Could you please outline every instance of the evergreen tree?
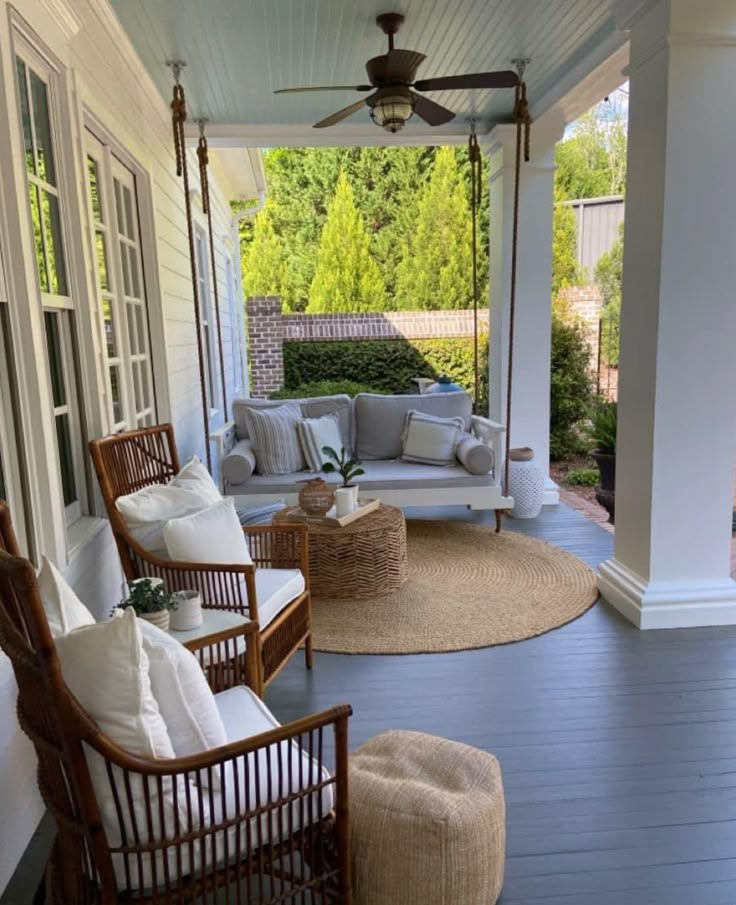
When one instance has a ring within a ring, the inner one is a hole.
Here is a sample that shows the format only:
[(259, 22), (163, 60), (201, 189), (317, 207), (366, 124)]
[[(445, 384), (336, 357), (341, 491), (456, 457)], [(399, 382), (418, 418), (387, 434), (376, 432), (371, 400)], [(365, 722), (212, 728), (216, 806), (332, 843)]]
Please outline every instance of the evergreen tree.
[(562, 188), (558, 185), (555, 190), (555, 204), (553, 218), (552, 275), (552, 294), (553, 298), (557, 296), (561, 289), (578, 284), (584, 279), (577, 262), (577, 222), (573, 207), (564, 203), (567, 199)]
[(364, 312), (385, 310), (387, 306), (386, 294), (379, 266), (371, 255), (370, 240), (361, 215), (356, 206), (354, 194), (345, 172), (340, 172), (334, 196), (330, 203), (317, 254), (315, 274), (310, 287), (307, 311), (311, 313), (340, 312)]
[(283, 311), (290, 311), (290, 297), (282, 241), (275, 233), (270, 214), (270, 201), (256, 217), (252, 229), (252, 239), (243, 258), (243, 285), (245, 296), (281, 296)]
[(414, 222), (405, 241), (397, 273), (396, 307), (409, 310), (461, 308), (472, 307), (473, 295), (470, 212), (465, 184), (452, 148), (439, 148), (436, 154), (433, 168), (420, 193)]

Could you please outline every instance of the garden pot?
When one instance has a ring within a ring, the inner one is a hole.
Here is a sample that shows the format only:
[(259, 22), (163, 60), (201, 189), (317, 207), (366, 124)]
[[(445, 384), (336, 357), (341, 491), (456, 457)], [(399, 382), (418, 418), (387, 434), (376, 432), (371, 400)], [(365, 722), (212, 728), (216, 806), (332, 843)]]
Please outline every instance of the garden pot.
[(163, 631), (168, 632), (170, 624), (170, 611), (165, 609), (150, 613), (137, 614), (139, 618), (147, 621), (155, 625)]
[(336, 517), (341, 518), (353, 512), (354, 510), (354, 497), (351, 487), (340, 487), (335, 490), (336, 506)]
[(596, 493), (596, 499), (603, 508), (608, 512), (610, 524), (615, 524), (615, 468), (616, 458), (615, 454), (596, 452), (590, 453), (598, 467), (600, 478), (600, 485)]
[(347, 485), (343, 485), (345, 489), (350, 489), (352, 493), (353, 499), (353, 510), (357, 508), (358, 504), (359, 485), (354, 483)]
[(203, 621), (201, 598), (199, 592), (192, 590), (185, 590), (174, 593), (177, 601), (177, 607), (170, 612), (170, 628), (174, 631), (189, 631), (202, 625)]

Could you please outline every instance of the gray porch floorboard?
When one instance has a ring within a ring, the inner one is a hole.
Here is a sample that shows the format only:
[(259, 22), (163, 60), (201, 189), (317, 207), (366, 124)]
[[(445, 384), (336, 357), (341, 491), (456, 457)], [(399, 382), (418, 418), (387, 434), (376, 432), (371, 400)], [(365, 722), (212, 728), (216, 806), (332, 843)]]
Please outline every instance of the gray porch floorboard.
[[(736, 627), (640, 633), (605, 603), (599, 603), (581, 618), (540, 638), (500, 647), (450, 654), (406, 656), (347, 656), (316, 653), (314, 670), (309, 674), (297, 654), (267, 690), (266, 701), (282, 722), (343, 701), (353, 705), (349, 745), (353, 748), (388, 727), (421, 730), (472, 744), (494, 753), (502, 764), (507, 803), (508, 845), (505, 886), (500, 904), (589, 905), (736, 905)], [(568, 549), (593, 566), (612, 554), (613, 535), (566, 506), (545, 510), (535, 522), (507, 522), (507, 530), (523, 531)], [(1, 904), (28, 903), (33, 895), (29, 885), (24, 892), (19, 880), (39, 880), (31, 848)], [(492, 515), (457, 510), (409, 510), (409, 517), (463, 518), (492, 523)]]
[[(282, 721), (344, 701), (355, 708), (350, 727), (351, 749), (383, 729), (406, 728), (437, 734), (493, 751), (502, 765), (507, 805), (508, 847), (503, 904), (536, 902), (549, 905), (736, 905), (736, 629), (700, 629), (640, 632), (601, 601), (580, 619), (538, 638), (506, 646), (449, 654), (406, 656), (348, 656), (317, 653), (312, 674), (305, 672), (301, 656), (293, 659), (267, 690), (266, 701)], [(507, 530), (519, 530), (565, 548), (593, 566), (612, 555), (613, 535), (566, 506), (546, 509), (534, 522), (506, 521)], [(457, 510), (407, 510), (408, 517), (462, 518), (492, 523), (492, 515)]]

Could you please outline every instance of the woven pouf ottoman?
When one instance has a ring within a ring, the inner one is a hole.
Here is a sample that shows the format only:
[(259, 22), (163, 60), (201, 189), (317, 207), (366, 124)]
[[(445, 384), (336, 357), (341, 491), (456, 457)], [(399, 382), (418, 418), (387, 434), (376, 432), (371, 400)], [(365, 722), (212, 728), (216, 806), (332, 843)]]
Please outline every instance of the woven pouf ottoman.
[(495, 757), (477, 749), (437, 737), (410, 731), (391, 731), (380, 734), (361, 746), (350, 758), (350, 803), (354, 876), (354, 905), (495, 905), (503, 885), (505, 850), (505, 808), (500, 767)]

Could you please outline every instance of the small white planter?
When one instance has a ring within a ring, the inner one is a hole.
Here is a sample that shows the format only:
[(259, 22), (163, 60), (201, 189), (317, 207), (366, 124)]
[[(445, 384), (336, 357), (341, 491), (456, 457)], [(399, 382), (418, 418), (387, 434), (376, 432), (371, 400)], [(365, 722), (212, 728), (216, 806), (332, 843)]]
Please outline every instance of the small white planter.
[(336, 517), (341, 518), (351, 513), (354, 508), (354, 498), (352, 488), (346, 487), (338, 487), (335, 492), (335, 503)]
[(200, 593), (191, 589), (174, 593), (178, 604), (176, 609), (170, 611), (170, 628), (174, 631), (187, 631), (197, 628), (202, 625), (203, 621), (201, 598)]
[(358, 504), (359, 484), (350, 484), (346, 489), (350, 490), (352, 494), (352, 507), (351, 511), (353, 511), (357, 508)]
[(163, 631), (168, 632), (170, 624), (170, 611), (165, 609), (152, 613), (138, 614), (138, 618), (149, 622), (155, 625)]

